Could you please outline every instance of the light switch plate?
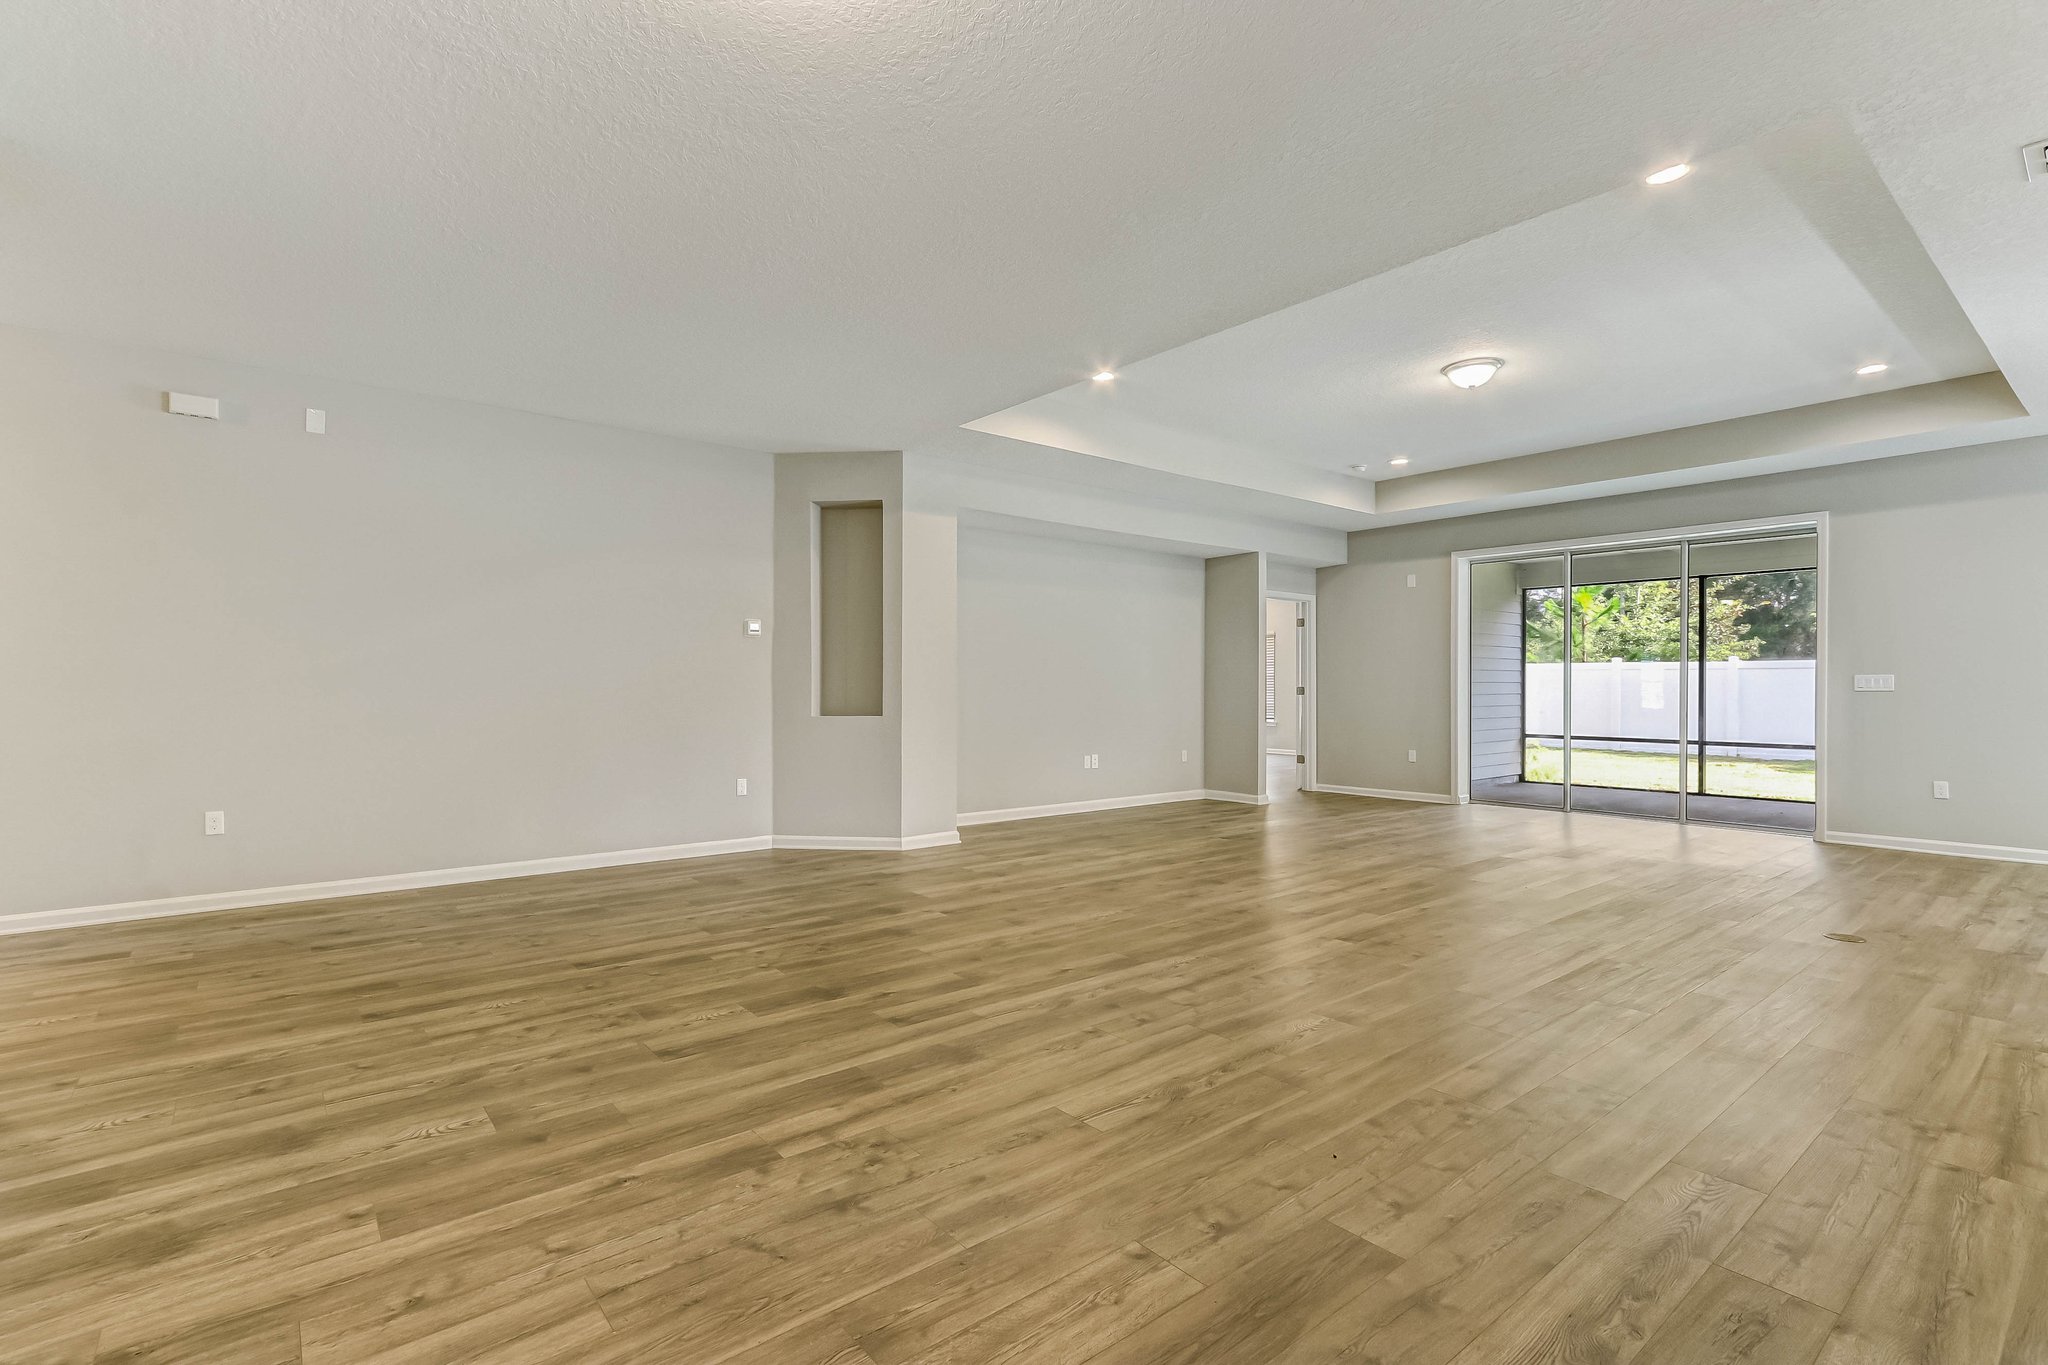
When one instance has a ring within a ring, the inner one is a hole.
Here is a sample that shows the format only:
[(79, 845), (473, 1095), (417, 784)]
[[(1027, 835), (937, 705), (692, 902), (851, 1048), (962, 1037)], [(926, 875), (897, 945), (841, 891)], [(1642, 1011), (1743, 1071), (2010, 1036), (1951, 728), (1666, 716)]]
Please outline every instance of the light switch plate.
[(762, 619), (756, 618), (747, 618), (745, 622), (745, 633), (749, 636), (759, 636), (763, 634), (764, 627)]
[(307, 408), (305, 412), (305, 429), (308, 434), (326, 434), (327, 428), (327, 415), (325, 410), (312, 408)]
[(1859, 674), (1854, 676), (1854, 690), (1861, 692), (1883, 691), (1888, 692), (1895, 690), (1895, 675), (1885, 674)]

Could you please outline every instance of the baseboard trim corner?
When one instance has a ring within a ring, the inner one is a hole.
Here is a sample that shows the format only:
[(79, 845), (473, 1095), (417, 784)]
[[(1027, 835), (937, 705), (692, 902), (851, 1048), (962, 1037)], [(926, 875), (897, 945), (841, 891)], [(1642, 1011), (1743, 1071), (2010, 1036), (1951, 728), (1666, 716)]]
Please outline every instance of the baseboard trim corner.
[(1271, 795), (1242, 793), (1210, 789), (1202, 792), (1202, 799), (1216, 801), (1263, 806), (1271, 803)]
[(1317, 792), (1416, 803), (1439, 804), (1456, 804), (1455, 799), (1446, 794), (1385, 789), (1376, 789), (1327, 784), (1318, 784), (1309, 790)]
[(278, 906), (487, 881), (768, 850), (771, 846), (770, 836), (759, 836), (592, 854), (576, 855), (183, 896), (0, 916), (0, 935), (179, 916), (226, 910)]
[(778, 850), (829, 851), (876, 851), (899, 852), (959, 844), (960, 838), (957, 830), (906, 837), (876, 836), (823, 836), (779, 835), (773, 836), (773, 847)]
[(1207, 795), (1202, 789), (1131, 796), (961, 813), (956, 822), (963, 826), (990, 824), (1057, 816), (1201, 800)]
[(1829, 830), (1818, 835), (1819, 842), (1906, 852), (1994, 861), (2048, 865), (2048, 849), (1988, 845), (1836, 831)]

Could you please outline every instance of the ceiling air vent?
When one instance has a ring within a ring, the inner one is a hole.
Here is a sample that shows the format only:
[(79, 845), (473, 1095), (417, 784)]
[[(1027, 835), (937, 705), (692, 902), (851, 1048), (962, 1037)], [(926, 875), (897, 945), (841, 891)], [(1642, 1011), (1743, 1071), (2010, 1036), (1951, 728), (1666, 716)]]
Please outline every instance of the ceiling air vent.
[(2035, 182), (2048, 183), (2048, 139), (2026, 146), (2021, 150), (2028, 180)]

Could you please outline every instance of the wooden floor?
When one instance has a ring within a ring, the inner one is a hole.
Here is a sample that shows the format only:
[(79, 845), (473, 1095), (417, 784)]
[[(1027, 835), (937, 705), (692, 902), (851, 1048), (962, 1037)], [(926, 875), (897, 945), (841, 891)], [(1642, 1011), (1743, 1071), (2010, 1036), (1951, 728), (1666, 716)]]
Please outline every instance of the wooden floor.
[(1421, 1362), (1679, 1365), (2048, 1361), (2048, 869), (1815, 846), (1786, 836), (1502, 809), (1451, 809), (1312, 795), (1266, 809), (1196, 803), (968, 830), (963, 847), (908, 854), (768, 853), (0, 939), (0, 1359), (9, 1362), (518, 1362), (857, 1365)]

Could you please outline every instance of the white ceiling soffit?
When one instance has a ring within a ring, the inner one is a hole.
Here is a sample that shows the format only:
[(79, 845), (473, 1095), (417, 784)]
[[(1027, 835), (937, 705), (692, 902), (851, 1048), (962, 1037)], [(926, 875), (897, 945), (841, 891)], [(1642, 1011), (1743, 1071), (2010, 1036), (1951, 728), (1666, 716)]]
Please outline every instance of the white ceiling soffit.
[(1287, 514), (1301, 505), (1283, 498), (961, 430), (906, 451), (906, 498), (957, 509), (964, 519), (990, 525), (1014, 521), (1019, 529), (1065, 526), (1089, 539), (1183, 554), (1214, 555), (1258, 550), (1297, 563), (1320, 566), (1343, 563), (1347, 553), (1344, 527)]
[[(1960, 442), (1972, 424), (2027, 417), (1989, 353), (1855, 139), (1835, 120), (1816, 120), (1701, 161), (1672, 187), (1630, 185), (1118, 369), (1112, 382), (1083, 381), (972, 423), (971, 427), (1152, 468), (1228, 479), (1330, 508), (1327, 483), (1379, 484), (1356, 527), (1480, 510), (1489, 500), (1576, 496), (1763, 472), (1758, 460), (1791, 467)], [(1470, 355), (1506, 356), (1508, 364), (1485, 389), (1457, 392), (1438, 373), (1446, 362)], [(1879, 376), (1855, 373), (1871, 362), (1890, 366)]]

